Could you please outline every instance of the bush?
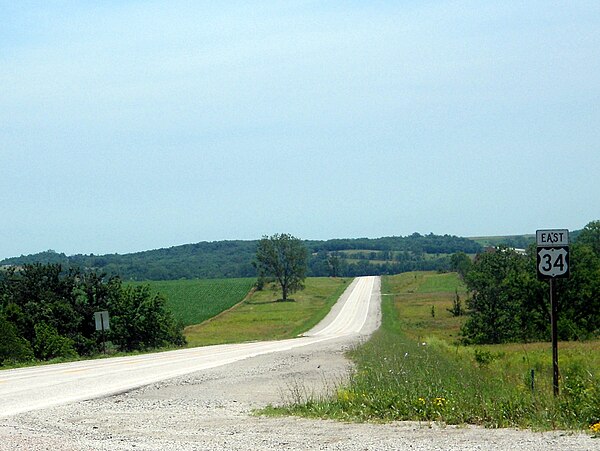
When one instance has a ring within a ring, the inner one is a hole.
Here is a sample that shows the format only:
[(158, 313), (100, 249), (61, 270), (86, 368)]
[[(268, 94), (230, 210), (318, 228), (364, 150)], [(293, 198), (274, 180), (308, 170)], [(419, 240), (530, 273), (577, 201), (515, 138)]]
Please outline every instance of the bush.
[(495, 356), (489, 351), (478, 349), (476, 348), (474, 351), (474, 356), (475, 360), (480, 366), (484, 366), (488, 364), (494, 360)]
[(77, 357), (77, 354), (74, 348), (74, 341), (59, 334), (55, 327), (51, 326), (43, 322), (35, 325), (35, 338), (33, 348), (35, 355), (38, 359), (47, 360), (60, 357), (67, 358)]
[(170, 345), (181, 346), (185, 344), (185, 339), (182, 333), (182, 326), (176, 323), (171, 312), (167, 310), (165, 298), (161, 295), (151, 293), (148, 285), (144, 286), (128, 286), (115, 291), (115, 295), (110, 304), (109, 309), (111, 313), (111, 327), (110, 338), (121, 350), (128, 351), (160, 347)]
[(30, 361), (34, 359), (33, 351), (29, 342), (23, 338), (19, 336), (16, 327), (2, 315), (0, 313), (0, 329), (2, 332), (0, 335), (0, 366), (11, 363)]
[(108, 310), (114, 321), (115, 330), (111, 331), (111, 336), (122, 350), (134, 350), (184, 344), (183, 327), (176, 324), (171, 313), (166, 310), (164, 297), (157, 295), (151, 295), (147, 287), (136, 289), (123, 288), (121, 280), (116, 277), (106, 279), (105, 275), (71, 269), (65, 270), (59, 265), (49, 265), (33, 264), (18, 268), (12, 267), (5, 271), (0, 271), (0, 314), (2, 318), (0, 325), (0, 364), (5, 360), (21, 361), (36, 358), (44, 360), (60, 357), (65, 358), (96, 354), (100, 350), (99, 334), (95, 331), (93, 315), (96, 311)]

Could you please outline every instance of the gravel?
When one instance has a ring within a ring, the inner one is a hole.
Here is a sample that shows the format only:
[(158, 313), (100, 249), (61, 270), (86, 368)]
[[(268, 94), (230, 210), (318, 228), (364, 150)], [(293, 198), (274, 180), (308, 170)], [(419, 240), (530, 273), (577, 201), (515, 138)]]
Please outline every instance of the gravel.
[[(312, 420), (294, 417), (273, 418), (256, 415), (254, 411), (269, 404), (278, 405), (307, 395), (324, 396), (347, 378), (352, 366), (343, 353), (365, 336), (347, 340), (330, 341), (285, 352), (254, 357), (234, 364), (195, 373), (158, 383), (115, 396), (25, 413), (0, 420), (0, 450), (70, 450), (375, 450), (600, 450), (600, 441), (585, 433), (545, 432), (509, 429), (487, 429), (471, 426), (446, 426), (433, 423), (399, 422), (388, 424), (353, 424), (324, 420)], [(374, 315), (368, 331), (376, 327), (378, 315)]]

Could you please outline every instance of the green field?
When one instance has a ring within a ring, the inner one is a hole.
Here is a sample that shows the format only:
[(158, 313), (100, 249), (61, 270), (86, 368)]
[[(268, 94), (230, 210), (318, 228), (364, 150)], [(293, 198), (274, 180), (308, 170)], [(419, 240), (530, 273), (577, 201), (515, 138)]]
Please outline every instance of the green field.
[(462, 282), (457, 278), (455, 273), (440, 274), (436, 273), (414, 273), (415, 279), (419, 281), (417, 291), (419, 293), (436, 293), (444, 295), (455, 293), (457, 291), (464, 294), (466, 288)]
[(216, 318), (203, 324), (187, 327), (185, 333), (189, 346), (196, 346), (262, 340), (292, 338), (316, 325), (329, 311), (352, 279), (328, 278), (309, 278), (305, 280), (306, 288), (292, 295), (294, 302), (276, 302), (282, 293), (266, 289), (255, 292), (241, 304)]
[(138, 285), (149, 285), (151, 290), (163, 294), (167, 299), (167, 306), (173, 313), (176, 319), (186, 326), (200, 323), (219, 314), (243, 300), (250, 291), (256, 279), (252, 278), (239, 278), (235, 279), (203, 279), (160, 281), (151, 281), (133, 284)]
[[(345, 421), (382, 421), (405, 420), (434, 421), (450, 424), (472, 423), (493, 427), (529, 427), (537, 429), (576, 429), (590, 430), (600, 423), (600, 341), (559, 343), (559, 354), (561, 377), (561, 395), (555, 399), (552, 393), (551, 348), (549, 343), (510, 344), (481, 346), (464, 346), (459, 343), (460, 328), (466, 318), (453, 316), (447, 309), (451, 307), (456, 293), (464, 295), (464, 289), (455, 274), (438, 274), (430, 272), (416, 272), (384, 277), (382, 285), (382, 326), (367, 343), (350, 353), (357, 369), (348, 384), (340, 387), (333, 399), (308, 399), (299, 404), (281, 408), (269, 408), (264, 412), (275, 414), (296, 414), (313, 417), (341, 419)], [(531, 369), (535, 373), (532, 384)]]

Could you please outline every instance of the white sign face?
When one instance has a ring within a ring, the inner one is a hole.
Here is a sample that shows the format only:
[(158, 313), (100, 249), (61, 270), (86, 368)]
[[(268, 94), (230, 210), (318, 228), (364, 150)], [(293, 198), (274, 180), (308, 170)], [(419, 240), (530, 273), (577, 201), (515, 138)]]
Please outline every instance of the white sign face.
[(554, 247), (569, 246), (569, 233), (567, 229), (551, 229), (547, 230), (536, 230), (536, 241), (538, 247)]
[(568, 250), (564, 247), (551, 248), (547, 247), (538, 249), (538, 270), (541, 275), (545, 277), (551, 277), (551, 278), (564, 276), (568, 274), (569, 268)]
[(110, 329), (109, 320), (109, 316), (108, 311), (99, 311), (101, 312), (96, 312), (94, 313), (95, 325), (96, 330), (108, 330)]

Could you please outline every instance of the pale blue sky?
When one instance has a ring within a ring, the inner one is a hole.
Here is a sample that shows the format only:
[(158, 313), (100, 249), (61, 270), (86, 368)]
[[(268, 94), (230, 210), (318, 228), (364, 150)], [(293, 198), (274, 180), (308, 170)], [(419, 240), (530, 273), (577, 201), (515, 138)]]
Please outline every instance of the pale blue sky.
[(220, 239), (256, 239), (266, 234), (285, 232), (307, 239), (404, 235), (416, 232), (467, 236), (532, 233), (538, 228), (579, 228), (600, 216), (600, 1), (279, 1), (161, 1), (1, 1), (0, 37), (0, 258), (52, 249), (69, 254), (126, 252)]

